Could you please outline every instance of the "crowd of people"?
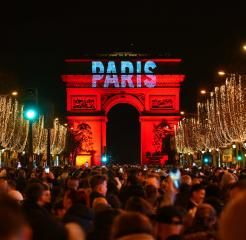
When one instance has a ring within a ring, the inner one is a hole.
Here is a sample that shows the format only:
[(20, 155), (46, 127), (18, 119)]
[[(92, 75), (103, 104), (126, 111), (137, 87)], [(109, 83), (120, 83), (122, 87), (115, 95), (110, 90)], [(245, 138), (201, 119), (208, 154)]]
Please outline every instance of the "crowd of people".
[(177, 185), (170, 175), (171, 168), (157, 166), (146, 167), (129, 166), (114, 166), (86, 167), (78, 169), (69, 166), (51, 168), (49, 172), (41, 168), (30, 170), (22, 168), (16, 169), (8, 168), (0, 169), (0, 240), (7, 240), (102, 240), (187, 240), (242, 240), (246, 238), (246, 171), (240, 169), (216, 168), (207, 167), (187, 169), (179, 168), (181, 175)]

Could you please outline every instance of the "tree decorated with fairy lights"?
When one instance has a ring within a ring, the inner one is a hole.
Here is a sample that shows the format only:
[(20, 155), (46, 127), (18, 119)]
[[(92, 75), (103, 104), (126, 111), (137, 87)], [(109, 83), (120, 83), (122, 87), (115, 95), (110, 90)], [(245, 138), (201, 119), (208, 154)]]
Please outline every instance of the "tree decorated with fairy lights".
[[(1, 148), (12, 151), (19, 152), (23, 152), (27, 144), (28, 137), (29, 123), (23, 116), (23, 105), (19, 104), (17, 100), (11, 97), (7, 96), (0, 96), (0, 144)], [(34, 153), (38, 154), (42, 154), (46, 153), (47, 145), (47, 129), (44, 128), (44, 116), (40, 116), (38, 120), (34, 122), (32, 127), (33, 133), (33, 145)], [(67, 128), (58, 122), (54, 121), (53, 127), (51, 130), (51, 154), (58, 154), (62, 152), (65, 147), (67, 132)]]
[(225, 148), (232, 145), (234, 143), (243, 144), (246, 140), (246, 120), (245, 116), (246, 110), (246, 75), (232, 74), (226, 78), (225, 83), (218, 87), (215, 87), (213, 92), (211, 92), (209, 97), (205, 102), (197, 104), (197, 116), (194, 118), (186, 118), (180, 121), (175, 130), (176, 145), (179, 152), (187, 153), (188, 152), (200, 151), (208, 149), (215, 150), (221, 148)]

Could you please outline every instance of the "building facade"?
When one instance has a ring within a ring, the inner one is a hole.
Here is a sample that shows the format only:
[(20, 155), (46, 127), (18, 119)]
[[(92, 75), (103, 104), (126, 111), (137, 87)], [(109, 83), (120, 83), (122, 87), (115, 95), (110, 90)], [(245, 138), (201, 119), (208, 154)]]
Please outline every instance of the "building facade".
[(106, 148), (106, 138), (107, 116), (111, 108), (119, 104), (129, 104), (136, 108), (139, 113), (140, 128), (141, 164), (147, 164), (152, 163), (154, 159), (162, 162), (166, 160), (167, 156), (163, 150), (163, 138), (168, 135), (172, 135), (174, 130), (174, 125), (177, 124), (180, 118), (180, 86), (186, 76), (180, 72), (181, 59), (173, 59), (151, 57), (146, 55), (122, 53), (118, 53), (80, 59), (69, 59), (65, 60), (65, 71), (61, 78), (66, 83), (67, 105), (67, 118), (71, 132), (74, 134), (81, 143), (80, 147), (76, 154), (76, 159), (77, 165), (83, 164), (87, 162), (92, 165), (100, 165), (102, 156)]

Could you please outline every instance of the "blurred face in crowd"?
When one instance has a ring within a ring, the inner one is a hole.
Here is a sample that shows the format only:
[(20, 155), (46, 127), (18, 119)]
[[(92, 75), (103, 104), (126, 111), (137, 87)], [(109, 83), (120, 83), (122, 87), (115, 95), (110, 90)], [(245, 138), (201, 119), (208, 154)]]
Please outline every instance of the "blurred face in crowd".
[(0, 191), (7, 191), (8, 187), (7, 180), (2, 178), (0, 178)]
[(186, 184), (190, 186), (192, 185), (192, 180), (190, 176), (188, 175), (183, 175), (181, 179), (181, 182), (182, 184)]
[(72, 205), (72, 200), (67, 196), (67, 192), (64, 196), (63, 201), (63, 206), (65, 210), (68, 210)]
[(106, 196), (107, 190), (107, 182), (106, 179), (103, 183), (98, 185), (97, 187), (97, 191), (104, 196)]
[(150, 177), (146, 179), (146, 185), (151, 185), (158, 189), (160, 188), (160, 181), (155, 177)]
[(60, 219), (62, 219), (64, 216), (66, 212), (67, 211), (63, 208), (61, 209), (57, 209), (56, 214), (56, 216)]
[(193, 185), (198, 184), (202, 183), (200, 182), (202, 181), (198, 178), (193, 178), (192, 183)]
[(157, 239), (162, 240), (166, 240), (169, 236), (176, 235), (180, 235), (182, 231), (183, 227), (183, 225), (178, 218), (175, 217), (172, 219), (172, 223), (169, 224), (165, 223), (158, 223), (157, 226), (157, 230), (156, 235), (157, 233)]
[(50, 190), (44, 190), (38, 202), (39, 202), (39, 205), (43, 206), (51, 202), (51, 194)]
[(32, 172), (30, 176), (32, 178), (36, 178), (36, 176), (35, 172)]
[(68, 179), (67, 185), (68, 189), (71, 189), (78, 190), (79, 186), (79, 180), (77, 179)]
[(199, 189), (201, 190), (194, 191), (192, 194), (192, 200), (198, 204), (201, 204), (203, 201), (205, 197), (206, 192), (205, 189)]
[(239, 188), (241, 187), (235, 187), (231, 189), (229, 193), (229, 201), (233, 200), (233, 198), (234, 198), (241, 194), (243, 190), (241, 189)]

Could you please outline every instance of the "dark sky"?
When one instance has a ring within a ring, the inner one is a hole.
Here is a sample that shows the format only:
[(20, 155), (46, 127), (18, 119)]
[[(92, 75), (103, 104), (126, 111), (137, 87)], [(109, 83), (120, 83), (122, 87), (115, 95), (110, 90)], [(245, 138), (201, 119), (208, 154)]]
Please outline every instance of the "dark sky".
[(84, 54), (119, 51), (154, 52), (166, 54), (175, 57), (180, 57), (184, 59), (185, 73), (187, 77), (182, 90), (182, 108), (189, 112), (194, 111), (198, 88), (203, 87), (211, 88), (216, 80), (215, 73), (220, 68), (246, 66), (246, 59), (241, 50), (241, 45), (246, 39), (246, 6), (240, 1), (233, 1), (228, 5), (226, 1), (209, 4), (209, 1), (197, 1), (193, 4), (188, 1), (143, 0), (107, 1), (74, 1), (70, 0), (63, 3), (51, 0), (47, 3), (43, 1), (31, 1), (34, 3), (22, 3), (25, 1), (10, 2), (5, 6), (1, 6), (0, 23), (1, 30), (0, 45), (0, 70), (1, 92), (16, 87), (38, 87), (40, 99), (46, 98), (55, 104), (57, 114), (63, 114), (65, 107), (65, 90), (60, 78), (63, 71), (63, 59), (80, 57)]

